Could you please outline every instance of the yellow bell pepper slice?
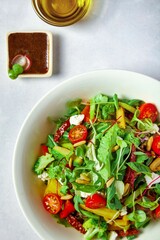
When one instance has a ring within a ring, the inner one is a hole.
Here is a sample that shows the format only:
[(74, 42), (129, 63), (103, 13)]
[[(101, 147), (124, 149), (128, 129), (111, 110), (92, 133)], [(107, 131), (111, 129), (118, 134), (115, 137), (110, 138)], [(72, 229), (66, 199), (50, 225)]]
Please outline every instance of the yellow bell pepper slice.
[(49, 180), (46, 188), (44, 194), (45, 195), (49, 193), (55, 193), (59, 195), (59, 196), (63, 196), (63, 195), (60, 191), (61, 185), (56, 179), (53, 179)]
[(80, 204), (80, 207), (85, 210), (95, 214), (99, 216), (101, 216), (107, 219), (114, 219), (118, 218), (119, 214), (119, 211), (114, 210), (106, 208), (105, 207), (101, 208), (93, 209), (89, 208), (82, 204)]
[(116, 110), (116, 116), (117, 122), (119, 127), (125, 129), (126, 127), (126, 123), (125, 119), (124, 108), (120, 107), (118, 107), (120, 108)]

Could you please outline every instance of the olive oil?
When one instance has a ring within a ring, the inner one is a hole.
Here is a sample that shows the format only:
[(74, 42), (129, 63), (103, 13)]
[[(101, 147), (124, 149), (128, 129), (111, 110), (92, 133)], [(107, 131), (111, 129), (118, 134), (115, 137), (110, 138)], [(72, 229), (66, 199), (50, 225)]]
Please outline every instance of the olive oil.
[(35, 10), (41, 19), (52, 25), (60, 26), (64, 26), (72, 24), (76, 22), (82, 18), (88, 11), (92, 0), (33, 0), (32, 2)]

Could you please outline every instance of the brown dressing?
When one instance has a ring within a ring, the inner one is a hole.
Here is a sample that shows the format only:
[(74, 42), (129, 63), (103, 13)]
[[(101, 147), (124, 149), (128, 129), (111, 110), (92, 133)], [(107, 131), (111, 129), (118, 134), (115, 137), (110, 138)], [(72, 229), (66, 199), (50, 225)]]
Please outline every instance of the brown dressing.
[(49, 41), (48, 37), (46, 33), (36, 32), (34, 33), (11, 33), (8, 38), (8, 42), (9, 60), (9, 65), (10, 69), (12, 67), (11, 63), (13, 58), (18, 54), (26, 55), (30, 58), (31, 62), (31, 66), (28, 71), (24, 72), (24, 74), (44, 74), (48, 72), (49, 56), (48, 57), (49, 47)]

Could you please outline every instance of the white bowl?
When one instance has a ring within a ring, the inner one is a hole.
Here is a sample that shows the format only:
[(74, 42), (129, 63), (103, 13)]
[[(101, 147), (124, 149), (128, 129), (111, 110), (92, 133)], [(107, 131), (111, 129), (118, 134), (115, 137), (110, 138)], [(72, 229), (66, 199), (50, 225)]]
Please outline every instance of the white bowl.
[[(57, 117), (64, 114), (65, 104), (67, 100), (79, 97), (88, 98), (98, 93), (105, 93), (112, 96), (116, 92), (119, 97), (132, 98), (139, 98), (149, 102), (152, 102), (156, 104), (160, 111), (160, 103), (159, 99), (160, 87), (160, 82), (141, 74), (119, 70), (101, 70), (80, 75), (65, 81), (60, 84), (48, 93), (35, 105), (24, 122), (16, 142), (13, 161), (13, 178), (16, 194), (21, 208), (26, 218), (32, 227), (42, 240), (69, 240), (74, 239), (78, 240), (83, 239), (83, 236), (77, 231), (71, 228), (65, 228), (64, 226), (57, 224), (55, 220), (43, 209), (41, 201), (43, 193), (43, 189), (34, 173), (31, 171), (38, 154), (40, 144), (45, 141), (48, 134), (52, 132), (53, 128), (53, 125), (47, 122), (47, 117), (52, 116)], [(143, 234), (137, 239), (146, 240), (151, 240), (154, 235), (154, 240), (159, 240), (160, 228), (158, 228), (158, 223), (154, 223), (145, 229)]]

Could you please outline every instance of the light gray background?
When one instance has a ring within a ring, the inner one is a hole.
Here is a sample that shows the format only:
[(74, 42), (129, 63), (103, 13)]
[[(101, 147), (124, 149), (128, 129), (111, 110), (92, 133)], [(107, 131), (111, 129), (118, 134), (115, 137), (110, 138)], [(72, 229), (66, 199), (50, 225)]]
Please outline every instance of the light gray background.
[[(98, 69), (124, 69), (139, 72), (150, 76), (160, 80), (160, 0), (93, 0), (93, 5), (87, 18), (72, 26), (60, 28), (48, 25), (39, 19), (33, 10), (30, 0), (0, 0), (1, 5), (0, 22), (0, 121), (0, 218), (0, 239), (7, 240), (38, 240), (38, 238), (28, 224), (21, 212), (16, 199), (13, 187), (12, 178), (12, 159), (13, 151), (17, 135), (24, 120), (30, 110), (39, 99), (52, 88), (69, 77), (82, 73)], [(6, 68), (7, 55), (6, 42), (6, 33), (12, 31), (26, 31), (30, 30), (48, 30), (53, 33), (54, 41), (54, 73), (52, 77), (47, 79), (17, 79), (15, 82), (8, 78)], [(143, 86), (140, 87), (143, 92)]]

